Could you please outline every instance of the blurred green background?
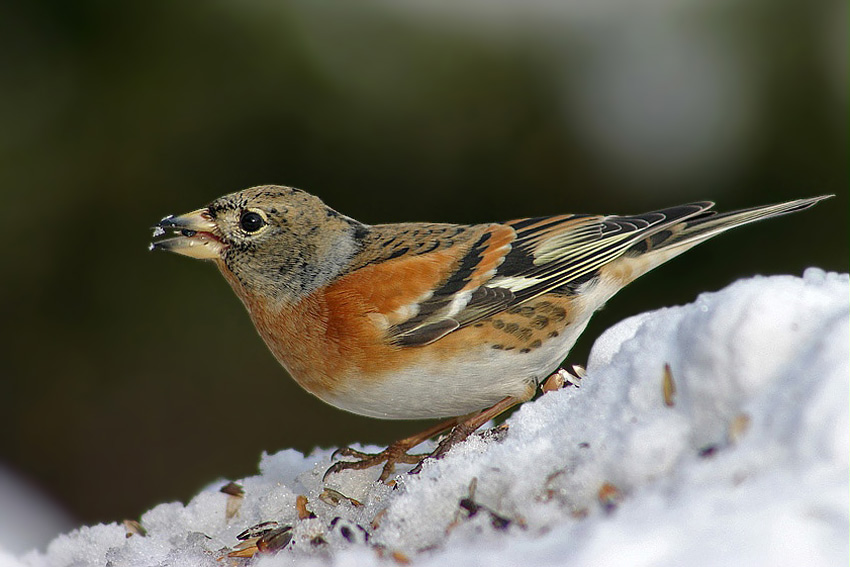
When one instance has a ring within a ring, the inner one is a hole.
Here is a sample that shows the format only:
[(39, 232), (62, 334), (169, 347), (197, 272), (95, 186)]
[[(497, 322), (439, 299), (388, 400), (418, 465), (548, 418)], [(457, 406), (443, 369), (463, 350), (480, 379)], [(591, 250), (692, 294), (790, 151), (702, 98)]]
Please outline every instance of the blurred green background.
[(377, 421), (330, 408), (297, 388), (268, 353), (236, 298), (212, 265), (147, 250), (151, 226), (164, 215), (196, 209), (222, 194), (257, 184), (286, 184), (309, 190), (349, 216), (368, 223), (421, 220), (467, 223), (566, 212), (635, 213), (692, 200), (715, 199), (723, 210), (827, 193), (838, 196), (810, 211), (739, 230), (705, 245), (635, 283), (598, 315), (568, 359), (583, 363), (597, 334), (630, 314), (693, 300), (697, 294), (755, 274), (800, 274), (808, 265), (848, 272), (847, 3), (839, 0), (795, 1), (508, 1), (273, 1), (150, 2), (5, 0), (0, 19), (0, 228), (3, 238), (0, 465), (37, 486), (69, 513), (73, 524), (134, 518), (157, 502), (188, 498), (209, 481), (253, 475), (261, 452), (392, 441), (421, 427), (422, 423)]

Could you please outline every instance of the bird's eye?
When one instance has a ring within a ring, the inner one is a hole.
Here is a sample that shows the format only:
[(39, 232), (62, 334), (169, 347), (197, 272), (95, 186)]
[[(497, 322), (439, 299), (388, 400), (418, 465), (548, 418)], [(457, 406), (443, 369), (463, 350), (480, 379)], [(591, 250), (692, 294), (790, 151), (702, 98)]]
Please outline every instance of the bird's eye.
[(262, 215), (254, 211), (245, 211), (240, 218), (240, 226), (246, 233), (254, 233), (258, 231), (266, 225), (266, 222)]

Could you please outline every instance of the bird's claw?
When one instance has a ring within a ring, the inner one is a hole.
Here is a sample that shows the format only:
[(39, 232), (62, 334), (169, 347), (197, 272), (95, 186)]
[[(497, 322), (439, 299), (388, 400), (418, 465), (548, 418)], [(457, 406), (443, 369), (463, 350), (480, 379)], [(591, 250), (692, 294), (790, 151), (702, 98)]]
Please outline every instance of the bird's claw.
[(370, 458), (375, 456), (375, 454), (365, 453), (348, 447), (337, 448), (331, 455), (331, 460), (335, 460), (340, 457), (352, 457), (357, 458), (362, 460)]
[(352, 449), (348, 447), (337, 449), (332, 456), (332, 460), (341, 457), (353, 457), (359, 460), (349, 461), (338, 461), (331, 465), (323, 475), (323, 481), (333, 474), (346, 470), (361, 470), (385, 463), (378, 481), (385, 482), (394, 471), (396, 464), (412, 464), (419, 465), (421, 461), (430, 456), (426, 454), (408, 454), (407, 452), (411, 447), (406, 444), (395, 443), (389, 446), (385, 450), (375, 454), (366, 453)]

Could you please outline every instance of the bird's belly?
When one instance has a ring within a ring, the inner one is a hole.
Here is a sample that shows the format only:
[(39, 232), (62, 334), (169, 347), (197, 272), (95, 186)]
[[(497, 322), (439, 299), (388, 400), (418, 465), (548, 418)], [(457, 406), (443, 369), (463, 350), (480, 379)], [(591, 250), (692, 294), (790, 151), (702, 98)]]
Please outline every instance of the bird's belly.
[(368, 380), (352, 380), (353, 387), (320, 394), (321, 398), (332, 405), (351, 412), (372, 417), (388, 419), (424, 419), (454, 417), (482, 410), (509, 396), (521, 398), (556, 369), (566, 355), (585, 325), (581, 324), (529, 352), (495, 349), (490, 346), (479, 346), (465, 350), (463, 354), (449, 359), (425, 354), (414, 364), (387, 372), (378, 378), (372, 377)]

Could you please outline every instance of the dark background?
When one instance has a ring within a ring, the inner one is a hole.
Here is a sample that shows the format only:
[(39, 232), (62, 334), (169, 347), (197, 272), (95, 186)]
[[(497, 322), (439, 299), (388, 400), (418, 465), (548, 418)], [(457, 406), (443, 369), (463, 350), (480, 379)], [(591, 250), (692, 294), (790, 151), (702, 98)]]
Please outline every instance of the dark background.
[(800, 214), (741, 229), (700, 247), (631, 286), (598, 315), (569, 358), (584, 363), (594, 338), (611, 324), (638, 312), (691, 301), (698, 294), (755, 274), (800, 274), (808, 265), (848, 272), (847, 4), (839, 1), (661, 2), (509, 2), (273, 2), (222, 0), (206, 3), (15, 0), (4, 2), (0, 19), (0, 227), (2, 238), (0, 464), (40, 488), (80, 524), (133, 518), (158, 502), (187, 499), (210, 480), (252, 475), (262, 451), (390, 442), (421, 427), (422, 423), (377, 421), (332, 409), (297, 388), (266, 350), (237, 299), (212, 265), (147, 250), (151, 226), (163, 215), (196, 209), (222, 194), (257, 184), (285, 184), (307, 189), (350, 216), (368, 223), (419, 220), (469, 223), (566, 212), (635, 213), (692, 200), (715, 199), (723, 210), (828, 193), (838, 197)]

